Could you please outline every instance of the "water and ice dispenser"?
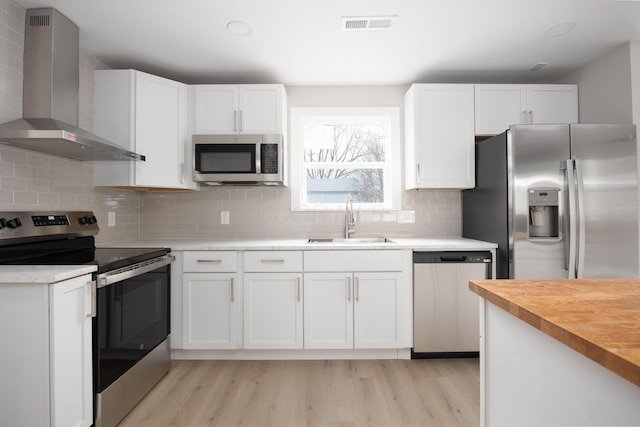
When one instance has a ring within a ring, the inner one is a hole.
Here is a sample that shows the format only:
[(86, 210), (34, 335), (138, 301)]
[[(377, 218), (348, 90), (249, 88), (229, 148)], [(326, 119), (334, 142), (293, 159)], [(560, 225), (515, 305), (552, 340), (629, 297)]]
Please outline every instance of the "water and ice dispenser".
[(529, 213), (529, 238), (559, 238), (559, 189), (555, 188), (531, 188), (528, 195)]

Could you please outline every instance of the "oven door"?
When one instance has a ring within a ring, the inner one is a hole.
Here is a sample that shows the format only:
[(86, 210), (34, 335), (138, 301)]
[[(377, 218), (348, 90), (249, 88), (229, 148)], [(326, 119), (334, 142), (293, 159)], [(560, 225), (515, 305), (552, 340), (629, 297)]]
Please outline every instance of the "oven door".
[(170, 331), (170, 264), (174, 257), (168, 255), (166, 260), (144, 267), (116, 273), (107, 273), (98, 276), (97, 315), (94, 321), (94, 346), (95, 380), (96, 392), (101, 393), (122, 376), (156, 347), (168, 338)]

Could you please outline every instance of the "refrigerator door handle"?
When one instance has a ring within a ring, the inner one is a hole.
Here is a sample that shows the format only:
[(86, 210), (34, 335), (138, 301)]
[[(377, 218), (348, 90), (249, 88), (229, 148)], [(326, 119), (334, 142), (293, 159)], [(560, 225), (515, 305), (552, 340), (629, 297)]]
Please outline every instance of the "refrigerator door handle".
[(585, 209), (584, 206), (584, 184), (581, 160), (577, 159), (574, 162), (576, 174), (577, 188), (577, 213), (576, 217), (578, 224), (577, 245), (576, 278), (584, 278), (584, 273), (585, 243), (586, 227), (584, 216)]
[(576, 278), (576, 248), (577, 214), (576, 187), (575, 164), (574, 160), (568, 159), (566, 162), (566, 172), (568, 188), (568, 197), (569, 237), (568, 242), (569, 246), (568, 263), (568, 278)]

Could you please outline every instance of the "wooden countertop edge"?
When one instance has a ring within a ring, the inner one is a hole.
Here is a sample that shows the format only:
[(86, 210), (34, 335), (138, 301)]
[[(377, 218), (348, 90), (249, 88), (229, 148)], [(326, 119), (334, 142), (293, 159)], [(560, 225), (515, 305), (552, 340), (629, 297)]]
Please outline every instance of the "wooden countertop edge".
[(565, 328), (542, 317), (501, 296), (489, 291), (473, 281), (469, 281), (469, 289), (493, 304), (532, 326), (549, 336), (557, 340), (590, 359), (636, 385), (640, 387), (640, 366), (612, 351), (578, 335)]

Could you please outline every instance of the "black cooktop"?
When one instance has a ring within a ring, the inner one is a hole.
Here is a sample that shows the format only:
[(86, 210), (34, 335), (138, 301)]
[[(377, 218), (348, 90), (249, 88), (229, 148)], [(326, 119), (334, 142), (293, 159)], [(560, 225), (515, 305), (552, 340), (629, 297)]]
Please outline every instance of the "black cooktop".
[(162, 256), (170, 252), (170, 248), (117, 248), (113, 247), (105, 248), (95, 248), (93, 237), (82, 237), (84, 238), (54, 240), (32, 243), (0, 247), (0, 264), (25, 265), (75, 265), (94, 264), (98, 266), (98, 273), (110, 271)]

